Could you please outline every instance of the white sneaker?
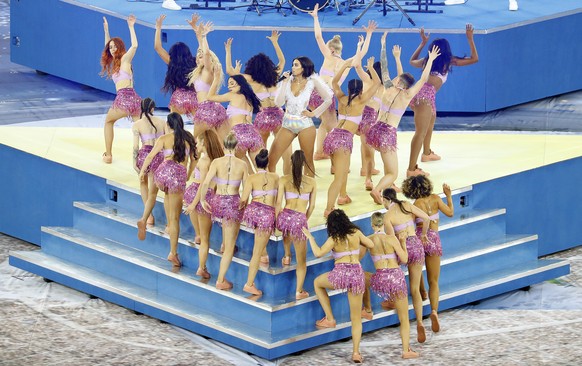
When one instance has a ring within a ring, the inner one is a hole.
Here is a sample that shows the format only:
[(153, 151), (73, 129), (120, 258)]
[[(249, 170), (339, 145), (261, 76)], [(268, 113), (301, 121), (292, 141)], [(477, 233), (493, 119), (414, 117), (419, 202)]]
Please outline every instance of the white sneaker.
[(509, 10), (512, 11), (517, 11), (518, 9), (518, 4), (517, 0), (509, 0)]
[(164, 0), (162, 6), (163, 8), (171, 10), (181, 10), (182, 8), (173, 0)]
[(466, 2), (466, 0), (445, 0), (444, 3), (446, 5), (454, 5), (465, 4)]

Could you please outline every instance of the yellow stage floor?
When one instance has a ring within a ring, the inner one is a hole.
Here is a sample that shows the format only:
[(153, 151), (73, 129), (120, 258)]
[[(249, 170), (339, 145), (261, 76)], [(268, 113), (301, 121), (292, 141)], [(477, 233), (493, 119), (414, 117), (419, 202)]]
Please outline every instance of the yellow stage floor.
[[(443, 181), (448, 183), (453, 190), (462, 189), (476, 183), (485, 181), (569, 159), (582, 155), (582, 135), (526, 133), (435, 132), (433, 136), (433, 149), (443, 157), (441, 161), (419, 164), (423, 169), (429, 172), (435, 188), (435, 193), (440, 193)], [(131, 130), (126, 128), (116, 128), (113, 154), (114, 160), (112, 165), (106, 165), (100, 160), (103, 149), (103, 128), (0, 126), (0, 143), (107, 179), (138, 190), (139, 186), (137, 176), (132, 167), (132, 141)], [(359, 151), (361, 142), (356, 137), (351, 163), (351, 171), (348, 184), (348, 192), (354, 203), (340, 207), (351, 217), (371, 212), (382, 207), (375, 204), (364, 189), (364, 177), (359, 176), (361, 164)], [(329, 172), (330, 160), (316, 161), (318, 192), (316, 208), (310, 222), (310, 228), (324, 223), (323, 214), (327, 198), (327, 189), (332, 179)], [(398, 137), (399, 169), (400, 175), (396, 182), (398, 186), (404, 178), (412, 136), (412, 132), (399, 132)], [(381, 159), (376, 153), (376, 167), (381, 169)]]

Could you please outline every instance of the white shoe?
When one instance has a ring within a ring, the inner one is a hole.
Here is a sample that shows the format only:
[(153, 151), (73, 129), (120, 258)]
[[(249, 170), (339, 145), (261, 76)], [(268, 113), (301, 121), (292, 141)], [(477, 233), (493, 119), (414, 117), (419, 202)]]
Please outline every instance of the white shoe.
[(518, 9), (518, 4), (517, 0), (509, 0), (509, 10), (512, 11), (517, 11)]
[(444, 3), (446, 5), (454, 5), (465, 4), (466, 2), (466, 0), (445, 0)]
[(171, 10), (181, 10), (182, 8), (173, 0), (164, 0), (162, 6), (163, 8)]

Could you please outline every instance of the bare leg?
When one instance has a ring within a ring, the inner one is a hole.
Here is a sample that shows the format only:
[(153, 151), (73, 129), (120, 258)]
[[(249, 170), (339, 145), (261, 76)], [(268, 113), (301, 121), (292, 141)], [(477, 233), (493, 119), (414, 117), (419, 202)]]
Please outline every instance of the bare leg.
[(398, 175), (398, 160), (396, 151), (389, 150), (386, 152), (381, 154), (382, 160), (384, 164), (384, 176), (380, 180), (374, 189), (370, 193), (374, 199), (376, 203), (380, 204), (382, 203), (381, 196), (383, 190), (390, 187), (394, 182)]
[(254, 170), (253, 169), (253, 165), (249, 159), (245, 151), (236, 150), (235, 152), (235, 156), (240, 159), (244, 161), (246, 163), (249, 174), (253, 174)]
[(304, 289), (303, 287), (306, 275), (306, 241), (297, 241), (293, 241), (296, 257), (296, 263), (297, 261), (296, 270), (296, 275), (297, 279), (296, 290), (297, 293), (302, 293)]
[(255, 238), (254, 243), (253, 252), (249, 266), (248, 276), (246, 284), (248, 286), (253, 286), (256, 275), (258, 271), (261, 256), (265, 250), (270, 237), (270, 235), (265, 233), (255, 232)]
[(333, 314), (328, 294), (326, 289), (334, 289), (328, 279), (329, 271), (318, 276), (314, 281), (314, 288), (316, 295), (325, 314), (325, 316), (328, 320), (333, 322), (335, 320)]
[[(176, 267), (180, 265), (177, 255), (177, 251), (179, 232), (180, 228), (179, 223), (179, 219), (183, 203), (183, 192), (179, 193), (172, 193), (166, 194), (165, 198), (168, 202), (168, 231), (170, 238), (170, 254), (168, 258)], [(174, 258), (176, 259), (169, 259)]]
[(114, 136), (114, 123), (118, 120), (122, 118), (127, 116), (127, 113), (123, 111), (118, 109), (110, 108), (107, 113), (105, 119), (104, 129), (105, 149), (105, 156), (112, 156), (112, 147)]
[(408, 267), (409, 272), (410, 292), (412, 297), (414, 310), (417, 322), (418, 340), (421, 344), (425, 341), (424, 328), (422, 320), (423, 316), (423, 308), (422, 301), (419, 288), (420, 284), (420, 280), (422, 272), (422, 265), (416, 264), (409, 264)]
[(305, 170), (304, 170), (306, 175), (313, 177), (315, 176), (315, 169), (313, 157), (313, 152), (315, 139), (316, 135), (316, 131), (315, 127), (309, 127), (299, 132), (298, 137), (301, 150), (304, 152), (307, 166)]
[[(194, 138), (196, 139), (199, 135), (203, 134), (206, 130), (210, 129), (209, 126), (204, 123), (198, 123), (194, 122), (193, 133)], [(223, 141), (221, 140), (220, 140), (221, 142)]]
[(274, 141), (271, 146), (269, 152), (269, 159), (268, 170), (271, 172), (276, 172), (276, 166), (279, 160), (286, 149), (290, 147), (293, 140), (296, 136), (292, 132), (285, 128), (281, 128), (277, 134)]
[(352, 332), (353, 354), (356, 355), (360, 355), (360, 344), (362, 332), (362, 321), (361, 317), (362, 301), (362, 294), (355, 294), (348, 291), (347, 295), (349, 303), (351, 324)]
[(361, 143), (362, 168), (366, 178), (366, 182), (371, 181), (372, 176), (372, 172), (375, 164), (374, 159), (374, 149), (367, 144), (366, 138), (364, 134), (360, 135)]
[(223, 222), (223, 241), (225, 248), (220, 262), (220, 266), (219, 273), (217, 279), (217, 285), (225, 281), (225, 277), (232, 260), (234, 254), (234, 250), (236, 242), (240, 227), (240, 223), (235, 222), (225, 225)]
[(431, 143), (432, 135), (436, 119), (436, 115), (432, 115), (430, 123), (426, 133), (426, 135), (423, 142), (423, 153), (428, 156), (431, 152)]
[(212, 227), (212, 218), (208, 215), (198, 215), (200, 229), (199, 233), (200, 237), (200, 245), (198, 254), (199, 258), (199, 266), (198, 271), (206, 270), (206, 265), (209, 249), (209, 239)]
[(220, 141), (222, 142), (232, 129), (232, 125), (231, 125), (230, 121), (228, 121), (224, 123), (217, 128), (216, 127), (216, 131)]
[(291, 255), (291, 240), (289, 236), (283, 236), (284, 253), (284, 257), (283, 260), (286, 258), (290, 259), (288, 260), (290, 261), (292, 256)]
[(334, 207), (339, 195), (342, 187), (347, 179), (349, 168), (349, 163), (351, 154), (347, 151), (339, 149), (331, 155), (332, 162), (336, 168), (333, 180), (328, 189), (327, 199), (326, 212), (330, 212)]
[[(149, 184), (148, 187), (147, 199), (144, 203), (144, 210), (142, 215), (141, 220), (145, 223), (148, 218), (151, 214), (155, 205), (158, 191), (158, 187), (154, 184)], [(166, 199), (164, 199), (164, 206), (166, 205), (166, 203), (165, 205)]]
[(414, 135), (411, 142), (411, 149), (408, 170), (413, 172), (416, 168), (420, 152), (432, 118), (432, 108), (426, 103), (420, 103), (414, 107), (415, 134)]
[(200, 224), (198, 211), (197, 213), (195, 209), (190, 213), (189, 217), (193, 227), (194, 227), (195, 233), (194, 243), (196, 244), (200, 244)]
[(338, 122), (336, 113), (327, 109), (320, 117), (321, 123), (317, 131), (317, 143), (316, 154), (323, 154), (323, 143), (327, 135), (332, 129), (336, 127)]
[(365, 311), (370, 312), (372, 311), (371, 301), (370, 292), (370, 287), (369, 289), (370, 283), (370, 279), (373, 273), (365, 272), (365, 282), (366, 286), (365, 291), (363, 295), (363, 307)]
[(407, 296), (406, 298), (397, 299), (394, 303), (396, 310), (400, 323), (400, 334), (402, 342), (402, 351), (407, 353), (410, 348), (410, 327)]
[(439, 299), (440, 292), (439, 287), (439, 281), (441, 261), (441, 257), (437, 256), (426, 256), (425, 259), (426, 261), (427, 275), (429, 287), (429, 297), (431, 306), (431, 310), (438, 311)]

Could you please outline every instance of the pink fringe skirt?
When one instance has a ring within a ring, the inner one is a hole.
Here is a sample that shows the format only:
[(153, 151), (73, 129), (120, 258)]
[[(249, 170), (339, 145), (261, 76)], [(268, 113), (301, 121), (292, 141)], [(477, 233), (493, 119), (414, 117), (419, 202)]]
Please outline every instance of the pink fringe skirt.
[[(437, 256), (442, 257), (443, 253), (442, 248), (439, 232), (429, 229), (427, 233), (428, 243), (424, 245), (424, 250), (425, 256)], [(422, 232), (422, 227), (418, 227), (416, 230), (416, 235), (420, 240)]]
[(240, 201), (240, 197), (238, 194), (232, 195), (223, 195), (215, 194), (210, 203), (212, 215), (212, 220), (220, 220), (223, 225), (230, 225), (236, 222), (240, 223), (242, 219), (242, 212), (239, 208)]
[(232, 126), (232, 130), (237, 139), (238, 142), (236, 146), (236, 151), (246, 153), (247, 151), (252, 152), (258, 151), (264, 147), (264, 143), (258, 131), (254, 125), (246, 123), (243, 123)]
[[(192, 182), (186, 189), (184, 195), (184, 204), (187, 206), (193, 202), (196, 195), (199, 189), (201, 184), (197, 182)], [(201, 201), (199, 201), (196, 206), (195, 209), (197, 213), (202, 215), (211, 216), (202, 206)], [(215, 192), (211, 189), (208, 189), (205, 198), (208, 203), (212, 202), (213, 197)]]
[(365, 106), (363, 110), (362, 117), (362, 119), (358, 127), (358, 133), (365, 136), (370, 128), (375, 124), (377, 120), (378, 114), (376, 110), (368, 106)]
[(410, 100), (409, 107), (414, 111), (414, 107), (422, 103), (430, 104), (432, 110), (432, 114), (436, 116), (436, 91), (435, 87), (431, 84), (425, 83), (421, 88), (419, 92), (415, 95), (411, 101)]
[(343, 129), (335, 128), (324, 138), (323, 149), (324, 153), (330, 155), (334, 153), (339, 150), (343, 150), (351, 154), (353, 147), (353, 135), (350, 131)]
[(166, 193), (179, 193), (185, 191), (186, 181), (187, 176), (186, 167), (170, 159), (163, 161), (154, 173), (154, 181), (160, 190)]
[(282, 232), (283, 236), (288, 236), (294, 241), (306, 241), (306, 236), (303, 234), (302, 229), (303, 227), (308, 228), (306, 214), (300, 212), (285, 208), (279, 214), (277, 218), (276, 226), (278, 230)]
[(274, 207), (259, 202), (253, 201), (244, 210), (242, 221), (246, 226), (253, 229), (257, 232), (271, 235), (274, 231), (275, 227), (275, 211)]
[(190, 89), (178, 88), (173, 92), (169, 103), (169, 107), (179, 111), (183, 114), (194, 115), (198, 107), (197, 94), (194, 89)]
[(112, 106), (113, 109), (121, 110), (127, 114), (127, 116), (139, 116), (141, 109), (141, 97), (137, 94), (133, 88), (123, 88), (118, 90)]
[(226, 109), (219, 103), (210, 101), (203, 101), (205, 102), (199, 103), (193, 119), (195, 124), (201, 124), (206, 125), (210, 128), (216, 128), (227, 122), (228, 118), (226, 113)]
[(420, 239), (415, 235), (406, 237), (406, 246), (408, 254), (408, 260), (407, 265), (417, 264), (424, 264), (425, 260), (424, 248)]
[(336, 263), (333, 269), (328, 274), (328, 280), (336, 290), (341, 290), (350, 292), (354, 294), (363, 294), (365, 291), (365, 277), (363, 269), (359, 263)]
[[(141, 169), (146, 158), (153, 148), (153, 145), (141, 145), (143, 146), (139, 149), (136, 163), (138, 168)], [(151, 172), (155, 172), (160, 165), (164, 159), (163, 155), (160, 151), (160, 153), (156, 154), (147, 169), (145, 170), (145, 174), (149, 174)]]
[[(320, 106), (323, 102), (323, 99), (316, 90), (314, 88), (310, 96), (309, 105), (310, 109), (315, 109)], [(332, 102), (328, 108), (329, 111), (335, 113), (336, 107), (336, 101), (335, 97), (332, 97)]]
[(403, 298), (408, 298), (408, 291), (404, 273), (400, 267), (397, 268), (391, 268), (377, 269), (370, 279), (370, 289), (386, 300), (393, 301)]
[(260, 133), (274, 132), (281, 127), (283, 119), (284, 113), (281, 107), (266, 107), (256, 114), (254, 124), (257, 129)]
[(371, 126), (366, 135), (366, 140), (368, 144), (376, 150), (384, 153), (389, 151), (395, 151), (397, 147), (397, 137), (396, 128), (383, 122), (378, 122)]

